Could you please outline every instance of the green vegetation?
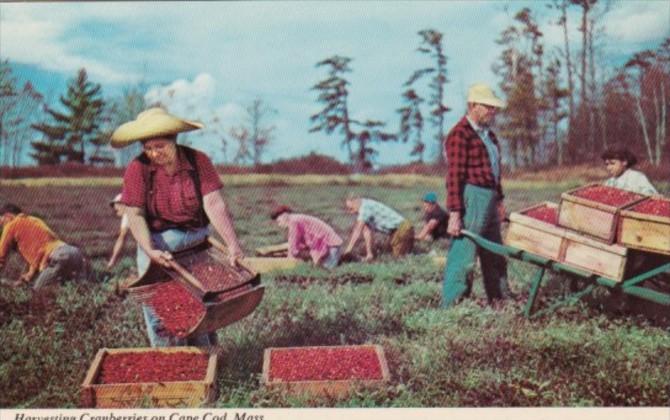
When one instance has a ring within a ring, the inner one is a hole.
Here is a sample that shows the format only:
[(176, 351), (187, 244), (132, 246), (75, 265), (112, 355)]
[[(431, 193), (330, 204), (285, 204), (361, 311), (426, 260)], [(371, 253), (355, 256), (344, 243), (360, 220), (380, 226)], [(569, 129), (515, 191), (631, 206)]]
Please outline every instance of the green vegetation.
[[(442, 272), (427, 255), (413, 255), (397, 262), (385, 255), (375, 264), (349, 263), (329, 272), (307, 265), (262, 276), (267, 291), (259, 308), (245, 319), (218, 332), (222, 350), (216, 407), (279, 407), (330, 406), (346, 407), (489, 406), (667, 406), (670, 401), (670, 336), (666, 326), (629, 311), (610, 307), (609, 295), (578, 306), (564, 308), (549, 316), (529, 321), (520, 316), (529, 281), (529, 267), (521, 263), (510, 264), (510, 283), (520, 297), (495, 308), (486, 305), (480, 277), (476, 277), (473, 297), (450, 310), (439, 309)], [(98, 348), (143, 347), (148, 345), (139, 307), (128, 297), (118, 293), (117, 282), (132, 273), (134, 244), (126, 243), (126, 256), (109, 277), (100, 275), (89, 285), (68, 285), (50, 293), (35, 294), (25, 289), (0, 288), (0, 390), (0, 407), (75, 407), (79, 402), (79, 386)], [(378, 390), (359, 389), (347, 400), (301, 398), (262, 388), (260, 381), (263, 352), (266, 347), (379, 343), (385, 350), (391, 373), (391, 383)], [(286, 185), (228, 186), (225, 191), (244, 247), (250, 254), (256, 246), (279, 243), (285, 234), (269, 221), (268, 213), (275, 203), (285, 203), (329, 221), (345, 236), (353, 218), (342, 211), (343, 198), (351, 191), (382, 199), (416, 222), (420, 219), (418, 199), (427, 187), (440, 191), (440, 186), (312, 185)], [(119, 189), (113, 185), (33, 187), (0, 185), (0, 194), (41, 215), (68, 241), (82, 244), (98, 269), (111, 250), (118, 223), (106, 203)], [(506, 193), (510, 211), (544, 200), (556, 201), (566, 185), (548, 182), (534, 189), (528, 184), (509, 186)], [(12, 277), (22, 268), (14, 257), (1, 276)], [(554, 279), (557, 286), (546, 288), (545, 300), (561, 292), (562, 279)], [(420, 245), (420, 251), (443, 253), (446, 244)]]

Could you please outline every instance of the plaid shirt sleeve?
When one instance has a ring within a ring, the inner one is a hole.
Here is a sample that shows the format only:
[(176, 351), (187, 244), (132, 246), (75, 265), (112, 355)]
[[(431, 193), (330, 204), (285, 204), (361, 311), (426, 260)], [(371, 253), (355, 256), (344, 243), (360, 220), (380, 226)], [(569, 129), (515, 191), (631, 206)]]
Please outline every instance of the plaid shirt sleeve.
[(447, 161), (447, 167), (446, 186), (447, 190), (446, 207), (451, 211), (457, 211), (461, 212), (464, 210), (463, 197), (463, 190), (465, 185), (467, 156), (467, 142), (462, 129), (459, 124), (449, 133), (444, 144), (444, 151)]

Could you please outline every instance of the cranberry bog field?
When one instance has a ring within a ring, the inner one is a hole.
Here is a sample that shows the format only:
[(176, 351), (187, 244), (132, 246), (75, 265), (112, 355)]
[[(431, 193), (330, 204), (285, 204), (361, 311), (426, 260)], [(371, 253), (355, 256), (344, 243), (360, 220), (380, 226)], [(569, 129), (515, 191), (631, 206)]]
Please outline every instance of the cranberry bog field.
[[(659, 308), (599, 291), (586, 301), (530, 321), (520, 315), (528, 292), (531, 268), (520, 262), (509, 263), (510, 284), (517, 297), (495, 307), (487, 306), (478, 268), (475, 272), (473, 296), (452, 309), (441, 310), (442, 267), (434, 264), (431, 254), (445, 255), (447, 243), (419, 244), (414, 254), (396, 261), (384, 255), (372, 264), (349, 262), (329, 272), (306, 264), (291, 270), (261, 275), (267, 288), (262, 303), (249, 317), (218, 331), (221, 354), (217, 376), (218, 396), (212, 405), (219, 407), (440, 407), (543, 406), (667, 406), (670, 402), (670, 329)], [(58, 289), (37, 294), (26, 288), (0, 287), (0, 407), (77, 407), (81, 382), (98, 349), (148, 347), (140, 307), (119, 289), (118, 283), (134, 272), (134, 241), (127, 239), (122, 261), (109, 272), (103, 270), (120, 223), (107, 203), (120, 189), (119, 177), (0, 180), (0, 199), (12, 201), (44, 219), (66, 241), (83, 247), (96, 272), (89, 284), (68, 284)], [(344, 238), (348, 235), (354, 217), (343, 212), (343, 200), (351, 191), (384, 201), (408, 217), (416, 225), (421, 223), (420, 196), (432, 189), (444, 197), (443, 178), (412, 175), (374, 177), (234, 175), (224, 176), (225, 192), (240, 240), (249, 256), (256, 247), (284, 242), (286, 234), (269, 220), (269, 212), (279, 202), (329, 221)], [(357, 389), (344, 400), (327, 397), (298, 397), (262, 386), (261, 378), (264, 349), (274, 347), (330, 346), (376, 344), (384, 348), (391, 380), (381, 388)], [(561, 193), (587, 182), (577, 178), (554, 181), (512, 180), (505, 184), (508, 211), (515, 211), (543, 201), (558, 202)], [(14, 255), (0, 275), (13, 281), (23, 268), (23, 263)], [(556, 278), (545, 290), (541, 299), (550, 300), (567, 284)], [(670, 183), (657, 185), (667, 196)]]

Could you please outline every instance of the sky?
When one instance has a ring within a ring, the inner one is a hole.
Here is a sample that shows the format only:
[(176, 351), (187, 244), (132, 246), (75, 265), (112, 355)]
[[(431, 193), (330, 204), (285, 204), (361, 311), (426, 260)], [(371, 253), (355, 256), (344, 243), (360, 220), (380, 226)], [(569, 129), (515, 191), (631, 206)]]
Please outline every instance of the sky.
[[(397, 131), (403, 84), (414, 70), (433, 63), (417, 51), (420, 30), (430, 28), (443, 32), (448, 75), (444, 103), (453, 110), (445, 115), (445, 127), (450, 127), (464, 114), (466, 90), (471, 83), (484, 82), (496, 87), (498, 82), (490, 67), (502, 50), (494, 41), (522, 7), (532, 7), (544, 33), (545, 51), (551, 52), (563, 42), (560, 28), (545, 23), (554, 17), (541, 1), (335, 1), (141, 2), (48, 3), (0, 3), (0, 59), (9, 59), (18, 80), (31, 80), (46, 98), (55, 101), (80, 67), (85, 67), (92, 81), (102, 85), (105, 96), (119, 95), (123, 89), (140, 84), (147, 87), (147, 101), (161, 100), (174, 114), (211, 124), (199, 137), (192, 137), (193, 145), (210, 153), (216, 162), (224, 159), (213, 119), (218, 119), (221, 132), (241, 122), (245, 108), (257, 97), (276, 110), (267, 122), (275, 126), (275, 139), (268, 149), (264, 162), (306, 154), (312, 151), (347, 160), (339, 136), (310, 132), (309, 116), (321, 109), (311, 87), (325, 76), (325, 69), (316, 67), (316, 63), (335, 54), (351, 58), (349, 111), (354, 118), (386, 121), (388, 131)], [(655, 47), (670, 34), (670, 2), (663, 0), (616, 0), (604, 18), (605, 30), (600, 40), (605, 67), (623, 63), (633, 52)], [(377, 165), (410, 162), (410, 144), (397, 143), (378, 146)], [(572, 51), (578, 50), (580, 35), (577, 30), (579, 10), (574, 9), (569, 16)], [(424, 137), (433, 136), (433, 130), (425, 129)], [(433, 153), (438, 142), (429, 140)], [(228, 159), (234, 154), (233, 146), (229, 146)]]

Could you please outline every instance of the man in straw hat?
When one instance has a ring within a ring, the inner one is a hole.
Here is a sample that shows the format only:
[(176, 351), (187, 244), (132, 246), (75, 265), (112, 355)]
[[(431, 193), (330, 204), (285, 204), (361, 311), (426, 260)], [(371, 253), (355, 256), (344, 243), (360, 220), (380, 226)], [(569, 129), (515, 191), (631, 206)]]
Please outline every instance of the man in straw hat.
[[(447, 188), (447, 207), (449, 214), (447, 229), (449, 235), (453, 237), (448, 254), (447, 263), (444, 274), (443, 297), (442, 307), (450, 307), (469, 294), (471, 287), (468, 275), (473, 269), (478, 249), (473, 242), (461, 235), (461, 230), (466, 229), (497, 243), (501, 243), (500, 223), (505, 213), (500, 179), (501, 175), (501, 161), (499, 144), (490, 126), (494, 120), (497, 110), (503, 107), (503, 101), (496, 97), (491, 88), (484, 84), (473, 84), (468, 91), (466, 115), (452, 128), (443, 144), (447, 168), (446, 182)], [(480, 248), (479, 255), (485, 289), (489, 302), (503, 298), (503, 293), (507, 291), (506, 260), (502, 257)]]
[[(227, 244), (232, 265), (244, 256), (234, 230), (232, 220), (222, 196), (222, 183), (210, 159), (203, 152), (176, 144), (177, 134), (203, 128), (202, 124), (182, 119), (168, 113), (163, 108), (151, 108), (139, 114), (136, 119), (119, 126), (112, 135), (111, 143), (113, 147), (120, 148), (137, 141), (142, 141), (143, 153), (129, 164), (124, 175), (122, 195), (120, 202), (125, 208), (131, 232), (138, 245), (137, 254), (138, 275), (142, 276), (148, 268), (150, 261), (168, 267), (173, 258), (171, 252), (189, 248), (206, 240), (210, 223)], [(153, 347), (180, 344), (203, 345), (214, 345), (215, 335), (198, 337), (186, 343), (159, 333), (160, 325), (152, 311), (145, 305), (143, 310), (151, 343)]]

